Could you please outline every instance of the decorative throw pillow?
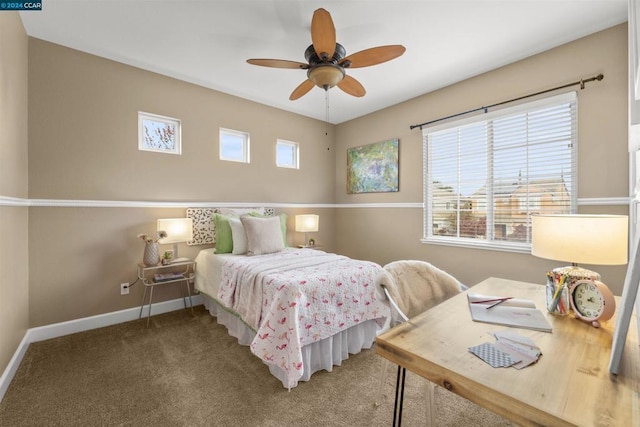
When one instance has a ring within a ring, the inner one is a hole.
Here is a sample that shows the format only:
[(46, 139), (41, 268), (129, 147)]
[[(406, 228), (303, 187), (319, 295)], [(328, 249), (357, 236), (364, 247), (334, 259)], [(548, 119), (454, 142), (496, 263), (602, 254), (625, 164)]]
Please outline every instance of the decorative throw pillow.
[(228, 217), (228, 222), (231, 228), (233, 245), (232, 252), (234, 254), (245, 254), (247, 251), (247, 238), (245, 230), (243, 224), (239, 218)]
[(215, 253), (218, 254), (228, 253), (232, 253), (233, 247), (232, 233), (231, 228), (229, 224), (229, 216), (223, 215), (218, 213), (214, 213), (213, 215), (216, 237), (216, 243), (215, 241), (216, 248)]
[(265, 218), (279, 218), (280, 220), (280, 224), (283, 242), (283, 244), (286, 248), (287, 244), (286, 232), (287, 230), (287, 215), (283, 213), (280, 214), (276, 216), (267, 216), (257, 213), (253, 212), (248, 214), (249, 216)]
[(278, 252), (284, 249), (281, 226), (281, 219), (278, 217), (269, 217), (241, 216), (240, 219), (244, 227), (247, 239), (247, 255), (255, 255), (273, 253)]

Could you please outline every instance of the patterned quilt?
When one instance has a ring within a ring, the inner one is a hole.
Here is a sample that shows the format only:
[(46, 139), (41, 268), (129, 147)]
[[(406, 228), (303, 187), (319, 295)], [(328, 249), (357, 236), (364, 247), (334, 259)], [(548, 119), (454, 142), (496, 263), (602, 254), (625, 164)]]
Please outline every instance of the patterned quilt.
[(287, 376), (286, 387), (294, 387), (303, 373), (302, 347), (306, 345), (329, 337), (361, 322), (374, 319), (382, 326), (389, 313), (387, 307), (376, 299), (375, 278), (382, 268), (375, 263), (357, 260), (316, 250), (290, 248), (274, 254), (231, 258), (223, 263), (220, 287), (217, 297), (223, 304), (240, 314), (244, 322), (256, 331), (256, 336), (250, 346), (252, 352), (266, 363), (280, 366)]

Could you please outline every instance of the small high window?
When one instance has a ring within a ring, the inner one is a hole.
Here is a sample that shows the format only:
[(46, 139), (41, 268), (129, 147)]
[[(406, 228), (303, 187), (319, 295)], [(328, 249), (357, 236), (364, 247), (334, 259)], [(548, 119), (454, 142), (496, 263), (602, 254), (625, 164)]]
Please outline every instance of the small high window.
[(223, 160), (249, 163), (249, 134), (244, 132), (220, 128), (220, 159)]
[(299, 151), (297, 143), (283, 140), (277, 140), (276, 147), (276, 164), (278, 167), (299, 169)]

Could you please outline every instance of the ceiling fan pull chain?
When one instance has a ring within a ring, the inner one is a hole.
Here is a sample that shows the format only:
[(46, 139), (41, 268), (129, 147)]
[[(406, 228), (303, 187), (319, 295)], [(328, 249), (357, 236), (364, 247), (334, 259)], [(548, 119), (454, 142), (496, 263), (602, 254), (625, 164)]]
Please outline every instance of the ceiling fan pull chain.
[(330, 121), (329, 100), (329, 91), (327, 90), (325, 90), (325, 122), (328, 124)]

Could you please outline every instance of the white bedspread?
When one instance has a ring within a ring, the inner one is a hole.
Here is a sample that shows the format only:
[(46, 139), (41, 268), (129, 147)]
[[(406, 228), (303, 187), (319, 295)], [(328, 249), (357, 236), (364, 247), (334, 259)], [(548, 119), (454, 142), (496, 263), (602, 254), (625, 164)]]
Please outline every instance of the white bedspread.
[(387, 307), (376, 299), (375, 278), (382, 268), (375, 263), (356, 260), (315, 250), (288, 248), (275, 254), (254, 256), (229, 256), (224, 258), (220, 279), (220, 285), (216, 299), (241, 316), (244, 322), (256, 330), (256, 335), (250, 345), (251, 351), (269, 365), (276, 365), (285, 372), (284, 386), (293, 388), (302, 376), (303, 364), (302, 347), (324, 339), (370, 319), (376, 319), (381, 327), (389, 314)]

